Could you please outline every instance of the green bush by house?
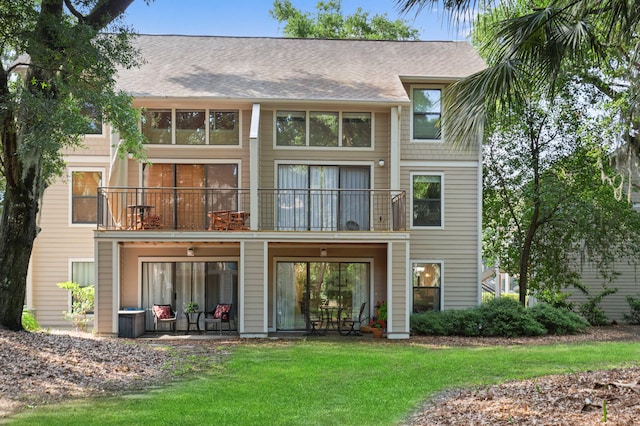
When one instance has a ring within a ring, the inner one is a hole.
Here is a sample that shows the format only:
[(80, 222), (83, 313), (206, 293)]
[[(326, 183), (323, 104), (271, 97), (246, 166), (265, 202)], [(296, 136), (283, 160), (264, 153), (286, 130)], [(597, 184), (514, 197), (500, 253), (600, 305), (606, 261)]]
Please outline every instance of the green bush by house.
[(559, 335), (580, 333), (586, 330), (588, 323), (576, 314), (565, 309), (557, 308), (544, 304), (540, 304), (528, 310), (511, 298), (498, 298), (490, 301), (477, 308), (439, 312), (429, 312), (411, 315), (411, 330), (414, 335), (454, 335), (472, 337), (495, 337), (538, 336), (548, 334), (555, 334)]

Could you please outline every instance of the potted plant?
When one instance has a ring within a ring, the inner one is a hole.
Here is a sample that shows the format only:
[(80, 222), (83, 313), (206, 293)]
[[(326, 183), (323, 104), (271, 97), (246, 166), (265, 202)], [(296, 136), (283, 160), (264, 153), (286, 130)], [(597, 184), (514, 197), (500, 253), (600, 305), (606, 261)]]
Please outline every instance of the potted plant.
[(385, 326), (385, 322), (378, 318), (374, 318), (376, 319), (371, 320), (369, 326), (370, 324), (372, 334), (374, 338), (380, 338), (382, 337)]
[(197, 313), (199, 309), (199, 307), (198, 303), (191, 301), (184, 305), (184, 312), (188, 314), (191, 313)]

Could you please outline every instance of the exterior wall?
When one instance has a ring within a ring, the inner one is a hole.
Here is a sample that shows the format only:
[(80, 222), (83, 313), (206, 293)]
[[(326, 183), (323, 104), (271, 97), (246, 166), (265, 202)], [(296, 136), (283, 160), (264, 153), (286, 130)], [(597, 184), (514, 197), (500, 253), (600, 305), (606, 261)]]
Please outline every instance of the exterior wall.
[(240, 275), (240, 286), (239, 290), (241, 303), (240, 310), (240, 335), (247, 337), (266, 337), (267, 331), (267, 325), (265, 321), (267, 306), (267, 300), (265, 274), (266, 267), (265, 262), (265, 256), (266, 244), (261, 241), (241, 242), (241, 251), (243, 255), (239, 269), (245, 272)]
[[(606, 315), (609, 320), (620, 322), (624, 321), (624, 314), (630, 314), (630, 307), (626, 299), (627, 295), (636, 298), (640, 297), (640, 269), (637, 264), (633, 264), (626, 261), (618, 261), (615, 266), (615, 271), (619, 274), (612, 283), (606, 283), (608, 288), (616, 288), (619, 290), (615, 293), (604, 297), (599, 307), (603, 309)], [(582, 270), (582, 276), (583, 282), (589, 289), (592, 296), (598, 295), (603, 289), (605, 282), (601, 277), (599, 277), (594, 269), (588, 265), (583, 265)], [(563, 290), (572, 294), (568, 301), (576, 303), (576, 308), (582, 303), (586, 302), (587, 298), (578, 290), (573, 288)]]
[(459, 309), (476, 306), (479, 299), (479, 244), (481, 236), (478, 226), (479, 209), (478, 172), (477, 166), (469, 166), (462, 164), (458, 168), (454, 164), (444, 163), (440, 167), (437, 163), (425, 162), (423, 166), (413, 165), (401, 168), (401, 186), (407, 189), (407, 227), (411, 224), (411, 214), (410, 207), (411, 189), (410, 172), (431, 173), (443, 173), (444, 202), (443, 229), (411, 229), (410, 259), (414, 261), (439, 260), (443, 262), (444, 275), (442, 279), (442, 289), (444, 297), (442, 310)]
[(57, 179), (46, 189), (43, 199), (39, 225), (41, 230), (35, 241), (31, 261), (31, 270), (29, 288), (28, 307), (36, 310), (36, 318), (43, 327), (66, 328), (73, 326), (70, 322), (64, 320), (62, 311), (69, 310), (71, 301), (68, 291), (58, 288), (57, 283), (68, 281), (71, 277), (70, 264), (71, 260), (93, 260), (94, 252), (93, 231), (96, 225), (85, 225), (71, 224), (69, 172), (70, 168), (103, 170), (103, 182), (108, 172), (108, 157), (77, 157), (68, 157), (68, 166), (64, 176)]
[(96, 243), (97, 263), (96, 273), (98, 278), (97, 280), (95, 300), (96, 300), (95, 309), (96, 313), (94, 323), (95, 331), (100, 334), (117, 334), (117, 330), (114, 323), (114, 316), (118, 314), (114, 310), (114, 300), (117, 296), (114, 292), (113, 262), (117, 260), (117, 256), (114, 252), (114, 243), (107, 241)]

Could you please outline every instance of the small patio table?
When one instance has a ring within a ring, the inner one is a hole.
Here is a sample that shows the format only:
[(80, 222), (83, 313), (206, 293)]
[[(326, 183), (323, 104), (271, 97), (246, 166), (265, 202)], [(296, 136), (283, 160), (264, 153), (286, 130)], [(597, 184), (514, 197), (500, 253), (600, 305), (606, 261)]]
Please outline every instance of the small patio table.
[(187, 321), (187, 329), (185, 334), (188, 334), (192, 325), (195, 325), (197, 330), (202, 335), (202, 331), (199, 324), (200, 316), (202, 315), (203, 311), (199, 311), (197, 312), (185, 312), (185, 314)]

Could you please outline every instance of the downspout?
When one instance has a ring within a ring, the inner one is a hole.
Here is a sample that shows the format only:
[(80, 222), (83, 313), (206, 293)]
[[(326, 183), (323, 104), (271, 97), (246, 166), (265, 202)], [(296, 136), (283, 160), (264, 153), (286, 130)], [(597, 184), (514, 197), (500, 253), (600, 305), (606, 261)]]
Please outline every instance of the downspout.
[(260, 111), (261, 107), (260, 104), (253, 104), (250, 128), (250, 214), (250, 229), (254, 231), (258, 230), (259, 222), (259, 194), (258, 194), (260, 170), (259, 149), (259, 137)]

